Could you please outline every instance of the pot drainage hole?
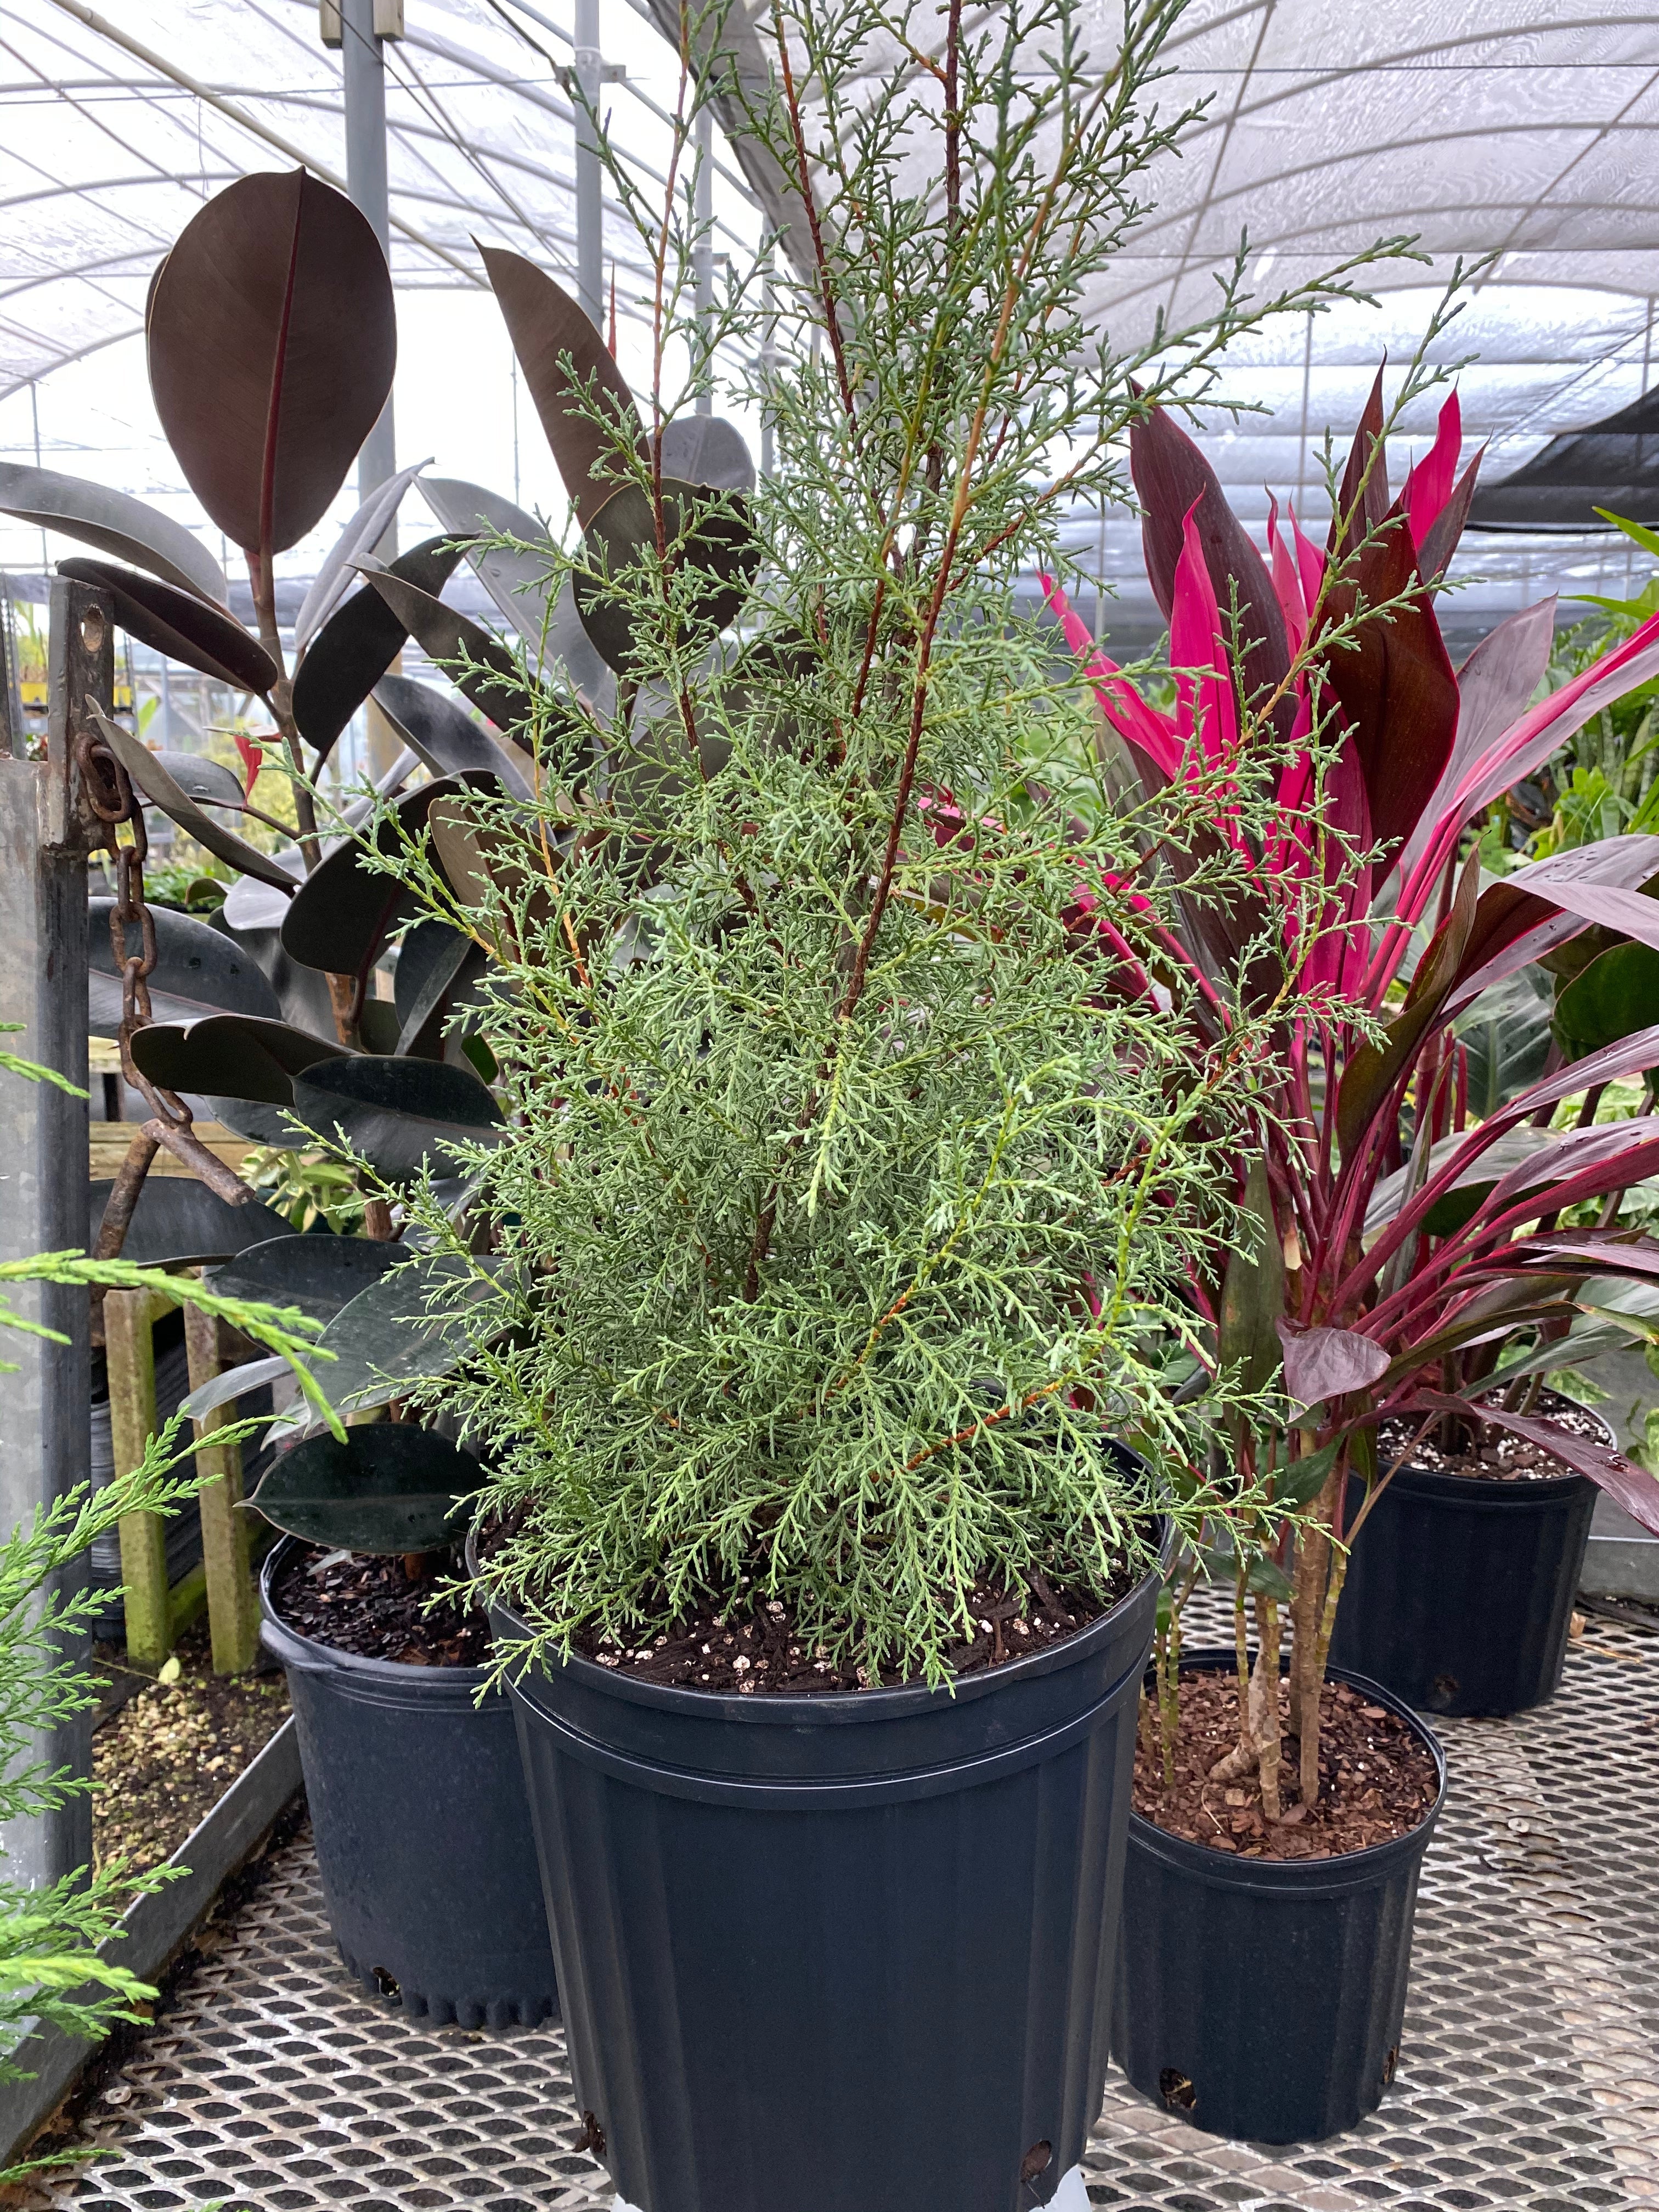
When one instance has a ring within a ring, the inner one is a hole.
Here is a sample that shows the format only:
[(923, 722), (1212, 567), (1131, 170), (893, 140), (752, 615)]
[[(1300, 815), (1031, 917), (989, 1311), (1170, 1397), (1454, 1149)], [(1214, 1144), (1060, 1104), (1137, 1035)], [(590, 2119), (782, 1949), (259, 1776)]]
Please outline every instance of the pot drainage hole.
[(1195, 2107), (1196, 2094), (1192, 2080), (1175, 2068), (1164, 2068), (1159, 2075), (1159, 2090), (1163, 2100), (1168, 2109), (1190, 2112)]

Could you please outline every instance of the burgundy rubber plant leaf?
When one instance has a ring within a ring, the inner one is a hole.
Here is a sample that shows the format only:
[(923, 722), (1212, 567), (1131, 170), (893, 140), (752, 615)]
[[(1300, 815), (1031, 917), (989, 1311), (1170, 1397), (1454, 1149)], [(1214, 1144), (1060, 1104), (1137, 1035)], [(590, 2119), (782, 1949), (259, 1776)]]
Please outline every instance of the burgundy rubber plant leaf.
[[(642, 452), (645, 434), (627, 381), (597, 330), (577, 301), (537, 265), (516, 253), (480, 246), (479, 250), (533, 403), (581, 527), (586, 529), (617, 487), (618, 443)], [(612, 420), (604, 425), (592, 418), (594, 404)]]
[(1426, 1392), (1415, 1396), (1413, 1404), (1424, 1409), (1452, 1413), (1476, 1425), (1483, 1421), (1524, 1439), (1586, 1476), (1649, 1532), (1659, 1534), (1659, 1481), (1621, 1453), (1586, 1437), (1577, 1436), (1551, 1422), (1484, 1402), (1477, 1408), (1461, 1398)]
[(246, 175), (208, 202), (179, 234), (156, 276), (147, 313), (149, 380), (162, 427), (191, 487), (217, 527), (244, 550), (265, 556), (292, 545), (315, 526), (335, 496), (389, 394), (397, 350), (391, 276), (372, 227), (345, 196), (301, 171)]
[(1374, 1340), (1352, 1330), (1328, 1327), (1294, 1329), (1280, 1322), (1278, 1332), (1282, 1344), (1285, 1383), (1289, 1395), (1304, 1408), (1310, 1408), (1328, 1400), (1366, 1389), (1379, 1380), (1390, 1364), (1387, 1349)]

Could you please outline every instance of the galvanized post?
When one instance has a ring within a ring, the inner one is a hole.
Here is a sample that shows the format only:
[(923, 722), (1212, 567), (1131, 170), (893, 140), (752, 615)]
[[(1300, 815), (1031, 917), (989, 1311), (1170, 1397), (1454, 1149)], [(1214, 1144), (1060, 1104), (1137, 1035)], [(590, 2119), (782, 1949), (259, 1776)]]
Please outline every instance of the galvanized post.
[[(381, 39), (376, 34), (374, 0), (342, 0), (343, 61), (347, 183), (351, 200), (369, 222), (389, 260), (389, 199), (384, 61)], [(396, 471), (393, 404), (390, 397), (359, 453), (358, 492), (363, 499)]]
[[(370, 223), (389, 262), (389, 198), (384, 56), (377, 18), (387, 12), (374, 0), (340, 0), (347, 184), (352, 201)], [(359, 453), (357, 473), (358, 499), (363, 500), (396, 471), (394, 403), (391, 394)], [(365, 719), (371, 768), (376, 779), (389, 770), (401, 749), (400, 741), (375, 702), (367, 702)], [(394, 518), (374, 549), (379, 557), (389, 562), (398, 556), (398, 527)]]
[(579, 301), (595, 326), (603, 330), (603, 176), (596, 120), (605, 75), (599, 41), (599, 0), (574, 0), (574, 69), (578, 290)]
[[(214, 1671), (222, 1674), (238, 1674), (251, 1666), (258, 1649), (259, 1618), (251, 1569), (249, 1516), (239, 1510), (243, 1493), (242, 1454), (239, 1443), (212, 1446), (203, 1441), (195, 1461), (204, 1483), (198, 1495)], [(185, 1316), (190, 1386), (194, 1391), (222, 1371), (221, 1326), (215, 1318), (191, 1310)], [(236, 1409), (229, 1403), (213, 1410), (195, 1429), (198, 1440), (235, 1420)]]
[[(82, 802), (73, 749), (92, 699), (108, 710), (112, 703), (112, 618), (107, 594), (59, 579), (52, 586), (47, 759), (41, 763), (0, 757), (0, 1020), (21, 1025), (9, 1046), (83, 1087), (87, 1085), (87, 856), (89, 817)], [(0, 1533), (12, 1528), (86, 1478), (89, 1458), (88, 1303), (83, 1288), (42, 1285), (19, 1288), (13, 1301), (25, 1317), (62, 1333), (65, 1343), (8, 1332), (5, 1355), (20, 1371), (0, 1376)], [(86, 1248), (88, 1239), (88, 1103), (55, 1088), (0, 1074), (0, 1258)], [(55, 1812), (3, 1825), (0, 1833), (10, 1878), (40, 1887), (88, 1864), (91, 1856), (90, 1801), (82, 1794)], [(22, 1761), (83, 1777), (90, 1771), (90, 1719), (83, 1715), (34, 1735), (21, 1753)], [(67, 1569), (59, 1588), (65, 1597), (83, 1585), (85, 1565)]]
[[(157, 1426), (153, 1327), (160, 1310), (155, 1296), (146, 1290), (109, 1291), (103, 1304), (114, 1469), (118, 1479), (138, 1467)], [(137, 1666), (159, 1668), (171, 1651), (173, 1642), (164, 1519), (159, 1513), (141, 1510), (125, 1514), (118, 1522), (127, 1659)]]

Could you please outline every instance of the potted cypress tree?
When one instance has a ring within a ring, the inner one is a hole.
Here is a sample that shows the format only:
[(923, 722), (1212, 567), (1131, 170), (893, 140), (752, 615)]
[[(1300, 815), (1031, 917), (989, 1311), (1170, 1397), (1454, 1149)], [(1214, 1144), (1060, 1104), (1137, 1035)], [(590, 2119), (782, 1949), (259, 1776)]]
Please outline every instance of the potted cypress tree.
[[(1093, 647), (1051, 586), (1103, 711), (1150, 791), (1182, 781), (1204, 757), (1243, 762), (1292, 731), (1267, 841), (1217, 814), (1213, 834), (1249, 852), (1252, 881), (1242, 907), (1190, 910), (1168, 957), (1231, 973), (1232, 992), (1193, 1001), (1206, 1028), (1290, 984), (1319, 1012), (1278, 1030), (1254, 1130), (1231, 1170), (1251, 1233), (1224, 1217), (1191, 1291), (1212, 1331), (1202, 1361), (1283, 1395), (1276, 1424), (1218, 1423), (1217, 1457), (1301, 1523), (1234, 1518), (1206, 1548), (1235, 1588), (1235, 1650), (1182, 1655), (1178, 1610), (1198, 1564), (1179, 1570), (1148, 1710), (1131, 1838), (1114, 2046), (1133, 2082), (1212, 2131), (1280, 2142), (1336, 2133), (1376, 2104), (1397, 2060), (1416, 1881), (1444, 1785), (1438, 1751), (1407, 1705), (1506, 1711), (1551, 1694), (1559, 1675), (1595, 1485), (1659, 1528), (1659, 1487), (1567, 1405), (1538, 1406), (1540, 1378), (1583, 1353), (1580, 1309), (1611, 1317), (1607, 1291), (1652, 1281), (1659, 1247), (1615, 1225), (1618, 1195), (1659, 1164), (1659, 1121), (1591, 1125), (1601, 1085), (1654, 1063), (1659, 1030), (1625, 1033), (1471, 1107), (1459, 1017), (1529, 961), (1594, 923), (1659, 941), (1658, 908), (1632, 890), (1659, 874), (1659, 839), (1615, 836), (1483, 884), (1478, 854), (1458, 850), (1469, 823), (1608, 700), (1659, 668), (1659, 623), (1650, 622), (1554, 694), (1529, 704), (1550, 642), (1549, 609), (1514, 617), (1454, 674), (1432, 608), (1474, 482), (1459, 479), (1455, 398), (1431, 452), (1389, 500), (1381, 376), (1339, 482), (1327, 546), (1271, 526), (1268, 562), (1250, 545), (1197, 448), (1162, 415), (1133, 434), (1151, 577), (1170, 617), (1178, 711), (1166, 717)], [(1432, 379), (1419, 358), (1404, 374), (1393, 413), (1420, 398)], [(1550, 1127), (1557, 1107), (1585, 1099), (1574, 1128)], [(1571, 1226), (1571, 1209), (1589, 1206), (1601, 1225)]]
[[(454, 1268), (426, 1307), (471, 1353), (407, 1394), (487, 1461), (475, 1555), (518, 1713), (586, 2137), (641, 2212), (842, 2211), (888, 2198), (1000, 2212), (1081, 2191), (1074, 2170), (1100, 2098), (1136, 1695), (1153, 1624), (1160, 1519), (1187, 1433), (1163, 1386), (1167, 1344), (1192, 1334), (1184, 1276), (1278, 1006), (1194, 1045), (1187, 975), (1142, 1006), (1103, 991), (1079, 944), (1142, 976), (1159, 963), (1181, 902), (1241, 896), (1249, 864), (1207, 833), (1206, 808), (1265, 830), (1271, 788), (1228, 764), (1127, 818), (1107, 805), (1085, 712), (1015, 593), (1070, 497), (1121, 498), (1112, 442), (1255, 315), (1230, 285), (1218, 318), (1122, 357), (1089, 331), (1084, 296), (1134, 223), (1132, 179), (1174, 131), (1144, 110), (1166, 19), (1091, 58), (1068, 0), (1045, 0), (973, 32), (952, 7), (920, 60), (875, 5), (779, 10), (765, 56), (735, 80), (687, 50), (665, 204), (644, 232), (655, 281), (651, 376), (637, 403), (594, 333), (544, 276), (489, 257), (523, 369), (571, 491), (578, 534), (554, 563), (617, 687), (604, 709), (550, 683), (519, 726), (535, 794), (447, 793), (367, 858), (488, 954), (477, 988), (507, 1134), (455, 1151), (471, 1189), (468, 1226), (417, 1183), (406, 1203), (422, 1238)], [(800, 270), (740, 278), (703, 318), (680, 312), (703, 240), (686, 176), (697, 112), (714, 98), (778, 179), (801, 244)], [(714, 347), (751, 358), (778, 466), (753, 492), (673, 474), (676, 422), (712, 378)], [(424, 643), (441, 619), (407, 583), (373, 581)], [(1181, 850), (1182, 875), (1146, 867), (1149, 842)]]

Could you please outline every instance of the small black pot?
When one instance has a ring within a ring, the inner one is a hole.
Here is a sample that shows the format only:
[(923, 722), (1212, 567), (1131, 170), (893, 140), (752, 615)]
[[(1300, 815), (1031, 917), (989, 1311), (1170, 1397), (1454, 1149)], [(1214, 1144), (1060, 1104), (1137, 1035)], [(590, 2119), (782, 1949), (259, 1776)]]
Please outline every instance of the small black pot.
[(299, 1634), (274, 1613), (270, 1589), (295, 1547), (287, 1539), (267, 1559), (260, 1577), (264, 1644), (286, 1667), (328, 1917), (347, 1970), (369, 1991), (398, 1997), (410, 2013), (466, 2027), (533, 2025), (558, 2011), (556, 1977), (511, 1709), (499, 1692), (477, 1705), (483, 1669), (408, 1665), (356, 1656)]
[[(1363, 1671), (1419, 1711), (1453, 1716), (1506, 1716), (1547, 1702), (1559, 1687), (1597, 1491), (1589, 1478), (1571, 1471), (1541, 1480), (1504, 1482), (1407, 1466), (1392, 1475), (1353, 1543), (1330, 1645), (1333, 1662)], [(1363, 1485), (1351, 1479), (1346, 1508), (1350, 1525), (1364, 1500)]]
[[(1081, 2154), (1103, 2094), (1114, 1949), (1140, 1680), (1152, 1632), (1158, 1577), (1151, 1574), (1109, 1613), (1064, 1644), (940, 1692), (915, 1688), (812, 1696), (725, 1694), (643, 1684), (578, 1658), (514, 1685), (577, 2090), (623, 2200), (647, 2212), (1024, 2212), (1048, 2200)], [(502, 1612), (498, 1634), (524, 1632)]]
[[(1175, 1837), (1134, 1814), (1130, 1827), (1112, 2034), (1113, 2054), (1134, 2087), (1207, 2133), (1273, 2144), (1320, 2141), (1351, 2128), (1378, 2105), (1399, 2058), (1419, 1873), (1445, 1796), (1445, 1760), (1435, 1736), (1398, 1700), (1367, 1679), (1332, 1665), (1329, 1679), (1346, 1683), (1403, 1718), (1436, 1760), (1439, 1790), (1423, 1820), (1407, 1835), (1361, 1851), (1316, 1861), (1243, 1860)], [(1194, 1652), (1181, 1672), (1233, 1671), (1232, 1651)]]

